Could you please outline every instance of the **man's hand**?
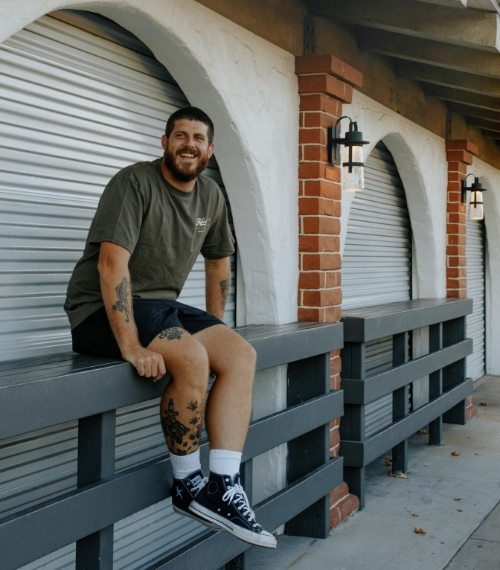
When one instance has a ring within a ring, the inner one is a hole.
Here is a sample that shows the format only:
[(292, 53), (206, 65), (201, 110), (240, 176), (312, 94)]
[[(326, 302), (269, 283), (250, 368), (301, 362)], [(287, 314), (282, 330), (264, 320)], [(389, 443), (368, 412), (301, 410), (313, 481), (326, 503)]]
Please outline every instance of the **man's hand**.
[(135, 368), (140, 376), (143, 376), (147, 378), (153, 378), (154, 383), (159, 380), (166, 374), (166, 369), (163, 357), (162, 355), (141, 346), (142, 345), (137, 345), (132, 349), (126, 350), (122, 350), (122, 355), (123, 359), (131, 363)]

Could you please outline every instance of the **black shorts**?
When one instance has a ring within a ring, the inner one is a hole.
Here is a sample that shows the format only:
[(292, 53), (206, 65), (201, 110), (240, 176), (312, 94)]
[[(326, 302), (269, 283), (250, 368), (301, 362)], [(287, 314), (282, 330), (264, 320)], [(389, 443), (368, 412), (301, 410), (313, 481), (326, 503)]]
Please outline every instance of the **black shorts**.
[[(172, 327), (180, 327), (193, 334), (212, 326), (224, 323), (211, 314), (193, 307), (175, 301), (140, 299), (133, 299), (134, 317), (141, 345), (147, 347), (150, 343), (162, 330)], [(121, 358), (121, 354), (113, 333), (104, 306), (87, 318), (72, 330), (73, 350), (78, 353), (96, 355), (108, 357)]]

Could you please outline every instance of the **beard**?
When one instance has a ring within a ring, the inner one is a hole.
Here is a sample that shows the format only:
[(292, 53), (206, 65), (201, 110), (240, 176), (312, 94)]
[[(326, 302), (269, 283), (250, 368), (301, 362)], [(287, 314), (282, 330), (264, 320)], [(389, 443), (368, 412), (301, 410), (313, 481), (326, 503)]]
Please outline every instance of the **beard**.
[[(209, 161), (207, 153), (201, 154), (196, 150), (186, 147), (181, 148), (175, 153), (167, 147), (164, 153), (164, 159), (165, 165), (171, 173), (174, 179), (184, 183), (189, 182), (197, 178), (207, 166)], [(198, 157), (198, 163), (194, 165), (183, 165), (177, 163), (177, 156), (186, 151), (192, 153), (196, 157)]]

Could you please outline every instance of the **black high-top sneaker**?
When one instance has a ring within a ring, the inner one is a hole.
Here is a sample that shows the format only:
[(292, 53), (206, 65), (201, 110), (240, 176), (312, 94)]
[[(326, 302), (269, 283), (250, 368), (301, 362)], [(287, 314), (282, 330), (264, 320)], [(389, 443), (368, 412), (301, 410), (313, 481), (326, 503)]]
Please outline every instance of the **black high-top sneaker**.
[(191, 503), (208, 481), (208, 478), (203, 476), (202, 470), (197, 470), (183, 479), (179, 479), (173, 478), (172, 495), (173, 510), (179, 514), (187, 516), (203, 524), (213, 530), (224, 530), (217, 524), (207, 520), (190, 511), (189, 507)]
[(211, 472), (208, 483), (204, 485), (190, 505), (189, 510), (207, 521), (218, 524), (224, 529), (246, 542), (263, 547), (276, 548), (276, 538), (271, 534), (263, 529), (256, 521), (243, 488), (240, 483), (240, 477), (237, 473), (234, 478), (228, 475), (219, 475)]

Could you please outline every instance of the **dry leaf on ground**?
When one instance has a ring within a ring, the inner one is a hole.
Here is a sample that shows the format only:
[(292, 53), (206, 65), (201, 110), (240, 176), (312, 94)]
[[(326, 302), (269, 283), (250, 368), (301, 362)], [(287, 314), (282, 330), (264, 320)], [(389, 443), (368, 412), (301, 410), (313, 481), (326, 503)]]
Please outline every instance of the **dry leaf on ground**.
[(386, 458), (385, 463), (385, 465), (388, 466), (392, 466), (392, 462), (391, 460), (387, 460)]
[(422, 429), (421, 429), (417, 431), (419, 432), (417, 433), (422, 434), (428, 434), (428, 430)]
[(488, 405), (487, 402), (483, 401), (484, 402), (480, 402), (481, 407), (482, 406), (486, 406)]
[(458, 509), (457, 508), (458, 512), (463, 512), (463, 509)]
[(413, 513), (412, 516), (413, 517), (417, 517), (420, 516), (416, 513)]
[(453, 500), (458, 501), (462, 500), (462, 498), (455, 497)]
[(418, 534), (426, 534), (426, 532), (423, 528), (419, 527), (415, 527), (414, 532)]
[(482, 453), (476, 452), (475, 455), (479, 455), (479, 456), (484, 454)]
[(453, 456), (460, 456), (460, 453), (456, 451), (454, 451), (450, 454)]

